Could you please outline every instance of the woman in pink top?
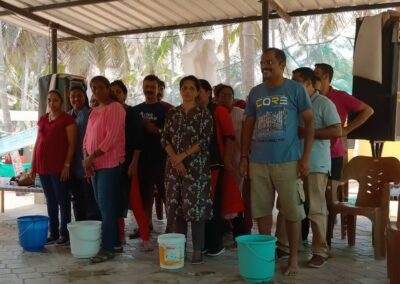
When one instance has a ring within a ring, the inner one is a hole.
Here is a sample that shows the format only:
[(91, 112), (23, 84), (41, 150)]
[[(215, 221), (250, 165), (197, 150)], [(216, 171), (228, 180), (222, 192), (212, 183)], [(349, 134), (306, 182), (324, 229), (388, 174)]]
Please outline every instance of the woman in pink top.
[(90, 85), (93, 95), (95, 95), (99, 105), (91, 111), (88, 122), (83, 145), (85, 155), (84, 166), (87, 177), (91, 177), (95, 196), (97, 202), (102, 216), (102, 249), (97, 256), (90, 260), (95, 263), (105, 261), (114, 257), (114, 248), (119, 245), (118, 240), (117, 218), (118, 212), (118, 198), (121, 176), (121, 166), (124, 161), (125, 151), (125, 110), (121, 104), (112, 100), (111, 95), (110, 83), (107, 78), (100, 76), (96, 76), (91, 80)]

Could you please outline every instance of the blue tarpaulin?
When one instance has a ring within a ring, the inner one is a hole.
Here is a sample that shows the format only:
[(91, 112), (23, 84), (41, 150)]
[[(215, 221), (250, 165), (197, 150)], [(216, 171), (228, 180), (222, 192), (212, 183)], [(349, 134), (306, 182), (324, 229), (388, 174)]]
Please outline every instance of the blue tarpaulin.
[(31, 128), (21, 132), (6, 136), (2, 138), (0, 138), (0, 155), (1, 155), (32, 145), (34, 145), (36, 139), (37, 133), (37, 127), (33, 128)]

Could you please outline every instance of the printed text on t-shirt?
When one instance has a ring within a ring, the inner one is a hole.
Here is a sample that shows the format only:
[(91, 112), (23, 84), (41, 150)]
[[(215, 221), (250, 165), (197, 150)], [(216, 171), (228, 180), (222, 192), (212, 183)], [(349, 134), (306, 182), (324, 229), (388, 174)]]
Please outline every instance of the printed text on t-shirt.
[(286, 107), (288, 104), (288, 100), (287, 96), (281, 95), (257, 99), (256, 104), (257, 110), (259, 114), (257, 121), (257, 132), (256, 139), (259, 141), (265, 141), (276, 142), (284, 140), (285, 136), (287, 111)]

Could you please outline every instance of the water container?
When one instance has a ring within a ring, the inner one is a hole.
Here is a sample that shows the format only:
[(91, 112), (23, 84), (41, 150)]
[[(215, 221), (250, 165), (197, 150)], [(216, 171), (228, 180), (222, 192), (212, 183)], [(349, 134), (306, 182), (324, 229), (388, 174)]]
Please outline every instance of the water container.
[(242, 277), (249, 283), (264, 283), (272, 280), (275, 273), (275, 263), (276, 241), (275, 237), (267, 235), (244, 235), (236, 238), (238, 249), (239, 271)]
[(101, 221), (77, 221), (69, 223), (67, 226), (69, 232), (71, 252), (74, 257), (79, 258), (90, 258), (95, 256), (99, 252), (101, 244)]
[(49, 218), (47, 216), (37, 215), (30, 215), (28, 216), (24, 216), (17, 218), (18, 229), (19, 233), (19, 242), (21, 246), (24, 250), (29, 251), (35, 252), (43, 250), (45, 244), (47, 240)]
[(34, 186), (37, 187), (42, 187), (39, 175), (37, 174), (35, 177)]
[(164, 269), (179, 269), (184, 267), (185, 251), (185, 244), (186, 240), (185, 235), (181, 234), (172, 233), (168, 234), (163, 234), (158, 237), (160, 267)]

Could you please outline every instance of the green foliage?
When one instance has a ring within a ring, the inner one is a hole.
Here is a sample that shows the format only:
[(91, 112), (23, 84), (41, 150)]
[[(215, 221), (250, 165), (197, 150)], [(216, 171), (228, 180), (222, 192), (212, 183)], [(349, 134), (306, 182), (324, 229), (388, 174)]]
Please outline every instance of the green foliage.
[[(261, 22), (254, 22), (254, 39), (256, 51), (251, 58), (242, 58), (240, 43), (243, 24), (233, 24), (228, 27), (228, 35), (230, 62), (229, 66), (223, 66), (223, 48), (222, 37), (217, 35), (222, 32), (222, 28), (202, 27), (132, 36), (96, 39), (94, 44), (78, 40), (59, 43), (58, 71), (89, 77), (99, 74), (107, 75), (112, 80), (121, 78), (129, 88), (128, 103), (134, 104), (143, 100), (142, 91), (142, 78), (148, 74), (153, 72), (167, 83), (165, 100), (175, 104), (180, 102), (178, 83), (183, 74), (180, 58), (181, 51), (186, 44), (195, 40), (210, 38), (221, 38), (221, 42), (217, 42), (216, 52), (221, 61), (215, 66), (219, 77), (222, 82), (227, 74), (234, 89), (236, 97), (244, 98), (247, 94), (242, 91), (242, 60), (254, 60), (256, 83), (260, 83), (259, 60), (262, 43)], [(270, 20), (271, 44), (286, 51), (288, 57), (287, 76), (295, 68), (302, 66), (313, 67), (316, 62), (325, 62), (331, 64), (335, 70), (333, 85), (338, 88), (351, 92), (352, 84), (352, 55), (354, 40), (352, 35), (344, 35), (343, 31), (355, 26), (355, 16), (367, 15), (363, 12), (320, 15), (305, 17), (294, 17), (289, 25), (282, 20)], [(5, 65), (5, 78), (12, 107), (16, 109), (22, 107), (23, 90), (27, 90), (30, 108), (36, 108), (37, 78), (50, 72), (49, 51), (49, 39), (4, 23), (0, 26), (3, 38)]]

